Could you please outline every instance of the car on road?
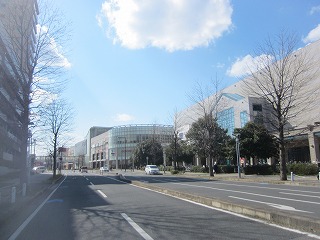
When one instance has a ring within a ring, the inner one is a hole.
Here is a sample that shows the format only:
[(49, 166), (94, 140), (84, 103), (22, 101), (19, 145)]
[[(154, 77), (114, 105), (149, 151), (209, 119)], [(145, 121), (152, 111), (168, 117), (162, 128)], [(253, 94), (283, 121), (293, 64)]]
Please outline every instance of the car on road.
[(155, 165), (146, 165), (145, 169), (145, 173), (151, 175), (155, 175), (160, 174), (160, 172), (159, 168)]
[(43, 166), (37, 166), (32, 169), (32, 173), (42, 173), (46, 171), (46, 168)]
[(100, 171), (103, 172), (109, 172), (109, 168), (106, 166), (104, 166), (100, 168)]
[(87, 173), (88, 172), (88, 168), (85, 166), (83, 166), (80, 168), (80, 172), (83, 173)]

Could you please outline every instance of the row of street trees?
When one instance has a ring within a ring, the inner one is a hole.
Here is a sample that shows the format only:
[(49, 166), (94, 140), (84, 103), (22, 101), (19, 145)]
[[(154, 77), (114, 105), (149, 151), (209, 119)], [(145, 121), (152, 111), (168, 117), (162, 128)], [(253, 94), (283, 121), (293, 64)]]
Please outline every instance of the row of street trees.
[[(150, 164), (164, 165), (163, 152), (165, 152), (167, 165), (173, 166), (175, 170), (183, 164), (186, 165), (193, 164), (196, 157), (200, 159), (201, 165), (205, 165), (209, 164), (209, 161), (216, 162), (220, 164), (227, 164), (227, 162), (236, 165), (237, 163), (235, 145), (235, 139), (228, 135), (226, 131), (220, 127), (215, 119), (211, 118), (212, 125), (215, 129), (214, 141), (208, 142), (208, 134), (206, 131), (206, 121), (203, 117), (194, 122), (187, 134), (187, 139), (183, 140), (178, 137), (173, 136), (171, 144), (163, 148), (160, 143), (154, 139), (149, 139), (138, 145), (134, 151), (133, 157), (134, 165), (140, 167)], [(257, 164), (259, 160), (264, 160), (271, 157), (278, 157), (275, 137), (269, 133), (263, 125), (250, 122), (242, 128), (236, 128), (234, 133), (237, 134), (240, 140), (240, 148), (241, 156), (252, 160), (252, 164)]]

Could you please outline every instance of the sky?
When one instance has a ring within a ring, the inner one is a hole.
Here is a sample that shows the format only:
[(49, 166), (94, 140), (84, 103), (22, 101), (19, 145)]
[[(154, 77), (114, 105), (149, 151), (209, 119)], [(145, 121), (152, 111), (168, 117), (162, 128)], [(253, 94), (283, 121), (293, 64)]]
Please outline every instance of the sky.
[(109, 127), (132, 124), (173, 124), (173, 114), (195, 103), (190, 99), (197, 84), (209, 86), (213, 79), (219, 79), (222, 87), (226, 87), (240, 80), (247, 70), (246, 66), (252, 65), (258, 57), (253, 53), (269, 37), (275, 37), (284, 31), (295, 33), (299, 41), (297, 47), (301, 47), (320, 39), (320, 0), (314, 0), (158, 0), (54, 0), (55, 5), (63, 12), (71, 32), (71, 38), (67, 45), (65, 57), (68, 83), (63, 95), (71, 104), (75, 110), (73, 133), (74, 139), (70, 146), (84, 139), (90, 127), (95, 126)]

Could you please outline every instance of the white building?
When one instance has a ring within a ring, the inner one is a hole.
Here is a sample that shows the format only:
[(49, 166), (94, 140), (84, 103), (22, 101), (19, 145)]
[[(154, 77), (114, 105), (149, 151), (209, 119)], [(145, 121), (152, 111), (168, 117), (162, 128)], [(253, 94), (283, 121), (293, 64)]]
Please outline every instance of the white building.
[[(317, 64), (314, 74), (312, 80), (306, 88), (301, 94), (305, 97), (304, 93), (312, 94), (314, 102), (302, 112), (291, 119), (286, 129), (286, 139), (287, 161), (293, 161), (319, 163), (320, 159), (319, 149), (320, 127), (320, 113), (319, 109), (320, 103), (320, 96), (319, 92), (320, 86), (320, 73), (319, 64)], [(228, 130), (228, 134), (232, 136), (233, 130), (244, 126), (248, 121), (263, 122), (271, 132), (273, 127), (264, 120), (270, 117), (270, 111), (266, 111), (269, 107), (267, 103), (263, 100), (253, 96), (252, 92), (245, 91), (245, 82), (249, 77), (227, 87), (219, 92), (206, 99), (201, 103), (213, 104), (217, 103), (216, 108), (218, 122), (221, 127)], [(180, 137), (184, 139), (186, 134), (194, 121), (203, 116), (203, 109), (197, 104), (195, 104), (179, 113), (182, 120), (179, 127)], [(294, 57), (298, 54), (306, 54), (307, 58), (312, 59), (313, 62), (320, 63), (320, 40), (319, 40), (295, 52)]]

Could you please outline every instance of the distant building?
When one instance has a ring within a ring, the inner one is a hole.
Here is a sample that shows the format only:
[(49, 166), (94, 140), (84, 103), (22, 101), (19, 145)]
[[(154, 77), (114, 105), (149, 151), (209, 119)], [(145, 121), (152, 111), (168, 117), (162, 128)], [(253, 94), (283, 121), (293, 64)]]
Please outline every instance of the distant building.
[(120, 126), (112, 128), (109, 132), (108, 139), (108, 151), (106, 156), (109, 158), (109, 164), (114, 168), (124, 168), (126, 164), (129, 168), (134, 167), (132, 161), (130, 161), (134, 150), (137, 146), (139, 144), (149, 139), (154, 139), (160, 143), (164, 146), (171, 143), (173, 135), (173, 126), (169, 125), (149, 124), (143, 125), (130, 125)]
[(88, 166), (93, 167), (92, 165), (91, 156), (91, 142), (92, 138), (93, 138), (110, 130), (112, 128), (108, 127), (99, 127), (95, 126), (90, 128), (86, 136), (86, 150), (85, 152), (83, 165), (90, 167)]
[(103, 166), (107, 166), (114, 169), (125, 168), (124, 164), (126, 163), (128, 168), (134, 167), (131, 160), (132, 158), (132, 154), (137, 145), (149, 139), (154, 139), (161, 143), (164, 146), (170, 143), (173, 135), (173, 127), (169, 125), (149, 124), (142, 124), (138, 125), (127, 125), (111, 127), (91, 127), (85, 140), (77, 143), (74, 148), (75, 159), (78, 159), (78, 166), (86, 165), (91, 168), (98, 169)]

